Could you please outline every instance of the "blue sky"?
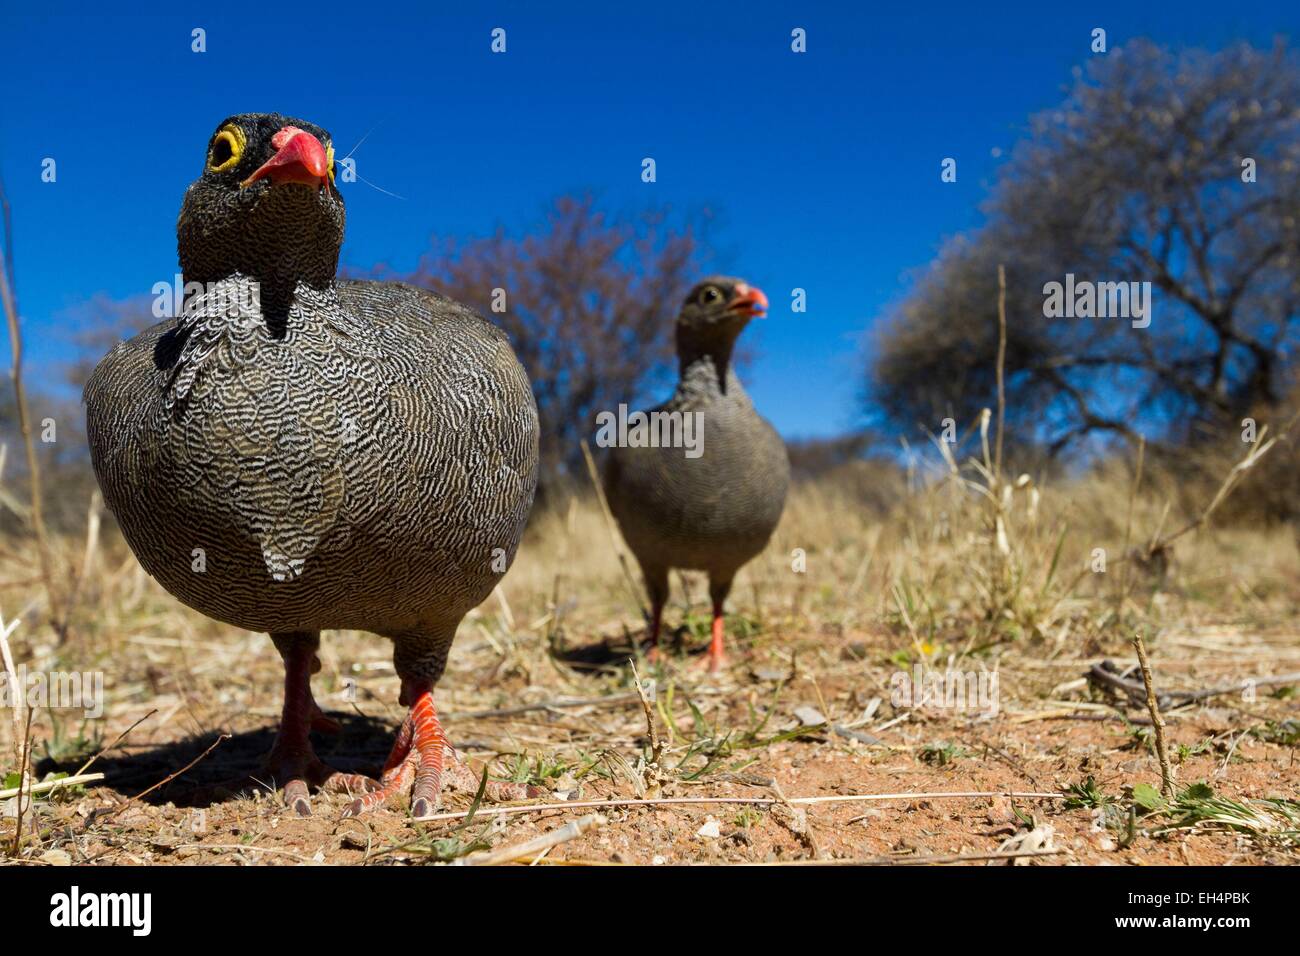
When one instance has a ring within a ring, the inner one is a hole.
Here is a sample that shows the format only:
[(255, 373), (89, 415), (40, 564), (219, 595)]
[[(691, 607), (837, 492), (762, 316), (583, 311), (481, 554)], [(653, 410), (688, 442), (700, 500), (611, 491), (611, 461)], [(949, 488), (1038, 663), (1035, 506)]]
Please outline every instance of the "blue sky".
[[(202, 11), (83, 17), (43, 3), (39, 17), (10, 4), (0, 16), (0, 86), (7, 92), (0, 116), (0, 164), (13, 208), (19, 293), (32, 377), (52, 376), (89, 298), (143, 296), (176, 271), (174, 224), (184, 188), (200, 171), (214, 124), (235, 111), (280, 111), (329, 128), (342, 152), (373, 129), (355, 156), (359, 175), (403, 198), (345, 183), (349, 219), (343, 264), (412, 269), (433, 236), (468, 237), (527, 226), (561, 193), (592, 190), (607, 208), (631, 213), (650, 204), (717, 210), (715, 266), (761, 285), (773, 303), (772, 313), (747, 332), (759, 355), (746, 376), (754, 401), (788, 438), (835, 435), (856, 423), (864, 333), (948, 235), (979, 224), (978, 204), (1031, 113), (1060, 101), (1072, 68), (1088, 59), (1091, 28), (1105, 27), (1111, 47), (1140, 35), (1171, 44), (1216, 48), (1240, 38), (1266, 46), (1276, 34), (1294, 35), (1300, 6), (1268, 3), (1005, 5), (767, 3), (723, 4), (663, 2), (647, 4), (473, 3), (398, 6), (305, 4), (249, 10), (204, 5)], [(506, 28), (508, 53), (494, 56), (488, 48), (493, 27)], [(958, 159), (957, 183), (940, 182), (942, 158)], [(790, 290), (807, 289), (808, 312), (791, 313)], [(641, 159), (656, 158), (658, 182), (641, 183)], [(808, 53), (791, 53), (790, 31), (807, 30)], [(206, 29), (207, 53), (190, 52), (194, 27)], [(57, 161), (57, 183), (40, 181), (45, 157)]]

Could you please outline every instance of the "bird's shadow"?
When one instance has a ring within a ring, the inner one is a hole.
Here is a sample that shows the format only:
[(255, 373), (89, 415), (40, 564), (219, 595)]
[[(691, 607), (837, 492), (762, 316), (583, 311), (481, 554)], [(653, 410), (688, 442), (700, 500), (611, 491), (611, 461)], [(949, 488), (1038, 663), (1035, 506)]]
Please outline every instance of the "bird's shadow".
[[(551, 648), (551, 655), (557, 661), (575, 669), (585, 671), (601, 670), (615, 672), (627, 666), (631, 660), (645, 655), (653, 645), (644, 634), (630, 632), (625, 628), (621, 635), (605, 638), (593, 643)], [(662, 649), (673, 655), (701, 655), (706, 648), (688, 646), (690, 631), (684, 624), (673, 628), (665, 627), (660, 643)]]
[[(280, 785), (263, 766), (276, 738), (276, 725), (270, 724), (254, 730), (230, 734), (225, 740), (220, 731), (198, 734), (144, 749), (115, 750), (97, 759), (87, 772), (104, 773), (104, 780), (96, 786), (129, 798), (142, 795), (142, 802), (153, 805), (171, 804), (182, 807), (206, 807), (239, 798), (256, 790), (270, 791)], [(338, 770), (377, 776), (392, 745), (396, 727), (388, 720), (351, 713), (336, 712), (328, 714), (342, 725), (340, 734), (312, 733), (311, 738), (318, 758)], [(54, 760), (48, 757), (35, 763), (38, 780), (52, 772), (75, 773), (85, 759)]]

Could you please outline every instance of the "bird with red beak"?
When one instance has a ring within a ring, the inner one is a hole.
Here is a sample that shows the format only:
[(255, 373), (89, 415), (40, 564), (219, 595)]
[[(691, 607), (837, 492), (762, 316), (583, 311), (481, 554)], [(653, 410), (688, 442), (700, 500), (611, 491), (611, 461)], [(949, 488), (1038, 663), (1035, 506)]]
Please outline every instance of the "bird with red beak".
[(701, 281), (688, 293), (675, 322), (680, 381), (671, 399), (649, 412), (697, 416), (701, 448), (698, 457), (685, 457), (680, 449), (646, 444), (611, 449), (602, 477), (610, 508), (641, 567), (651, 602), (648, 643), (655, 656), (671, 568), (703, 570), (708, 574), (713, 617), (707, 664), (715, 674), (724, 666), (724, 605), (738, 570), (765, 547), (780, 518), (789, 481), (789, 464), (784, 444), (771, 425), (756, 412), (735, 371), (733, 353), (736, 340), (751, 319), (767, 312), (768, 300), (760, 289), (736, 277), (714, 276)]
[[(182, 602), (221, 622), (270, 635), (285, 669), (283, 712), (267, 768), (297, 814), (311, 814), (311, 790), (347, 793), (346, 814), (366, 813), (407, 792), (416, 817), (435, 809), (445, 780), (478, 781), (448, 745), (432, 696), (461, 619), (491, 594), (515, 556), (536, 486), (540, 427), (531, 387), (504, 334), (475, 312), (445, 297), (399, 283), (338, 280), (336, 273), (345, 222), (343, 199), (335, 185), (333, 141), (322, 127), (278, 114), (239, 114), (221, 122), (207, 144), (202, 173), (186, 192), (176, 228), (187, 296), (183, 312), (118, 345), (99, 363), (86, 386), (87, 430), (96, 477), (129, 545), (147, 571)], [(309, 734), (340, 729), (316, 704), (311, 685), (322, 630), (366, 630), (390, 639), (405, 717), (378, 780), (336, 771), (317, 758)], [(540, 791), (490, 780), (486, 796), (513, 800)]]

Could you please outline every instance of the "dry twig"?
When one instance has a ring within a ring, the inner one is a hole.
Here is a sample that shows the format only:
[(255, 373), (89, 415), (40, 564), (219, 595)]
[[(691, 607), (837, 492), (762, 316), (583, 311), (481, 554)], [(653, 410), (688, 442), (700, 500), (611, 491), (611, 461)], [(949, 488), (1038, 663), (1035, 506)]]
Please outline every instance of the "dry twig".
[(6, 624), (2, 614), (0, 614), (0, 655), (2, 659), (12, 703), (12, 718), (14, 726), (14, 755), (16, 762), (21, 760), (24, 696), (18, 682), (11, 648), (8, 639), (20, 622), (20, 617)]
[(3, 263), (0, 267), (0, 296), (7, 320), (12, 359), (11, 375), (15, 394), (15, 407), (28, 465), (30, 492), (30, 518), (36, 539), (41, 570), (49, 605), (50, 618), (61, 642), (66, 636), (66, 622), (62, 618), (55, 584), (53, 562), (44, 520), (40, 471), (31, 429), (30, 415), (22, 379), (22, 339), (16, 298), (13, 253), (11, 212), (3, 184), (0, 179), (0, 208), (3, 214), (4, 243)]
[(600, 814), (589, 814), (523, 843), (500, 849), (471, 855), (454, 862), (463, 865), (491, 866), (514, 862), (546, 851), (560, 844), (577, 838), (588, 831), (607, 823), (607, 818)]
[(55, 791), (63, 787), (79, 785), (101, 781), (106, 776), (102, 773), (80, 774), (29, 784), (24, 786), (0, 790), (0, 800), (12, 798), (22, 793), (27, 794), (36, 794)]
[(1154, 730), (1156, 748), (1161, 770), (1162, 790), (1167, 799), (1173, 799), (1174, 795), (1173, 773), (1168, 756), (1165, 735), (1165, 724), (1161, 715), (1154, 688), (1152, 673), (1148, 660), (1145, 646), (1140, 633), (1135, 633), (1133, 643), (1137, 651), (1146, 694), (1146, 699)]
[(135, 796), (128, 799), (110, 812), (110, 816), (115, 815), (153, 791), (158, 789), (187, 771), (205, 758), (219, 745), (226, 740), (231, 739), (232, 734), (221, 734), (206, 750), (183, 767), (148, 788)]
[(1027, 858), (1056, 856), (1068, 852), (1062, 849), (966, 854), (936, 855), (909, 857), (878, 857), (862, 859), (816, 859), (740, 864), (746, 866), (906, 866), (952, 864), (968, 862), (1013, 860)]
[(16, 796), (15, 829), (11, 851), (11, 856), (17, 857), (21, 849), (22, 841), (22, 825), (25, 807), (23, 797), (27, 795), (27, 806), (30, 806), (32, 798), (28, 780), (31, 745), (30, 731), (34, 710), (28, 709), (26, 716), (26, 724), (22, 744), (22, 757), (19, 767), (19, 786)]
[[(1058, 792), (964, 791), (960, 792), (932, 792), (795, 797), (785, 800), (767, 797), (703, 797), (633, 798), (502, 806), (478, 811), (486, 815), (513, 815), (518, 813), (600, 808), (618, 808), (640, 806), (718, 805), (733, 804), (759, 806), (770, 806), (778, 804), (812, 804), (934, 799), (984, 799), (998, 797), (1029, 799), (1061, 799), (1064, 795)], [(421, 822), (461, 819), (469, 815), (469, 811), (453, 811), (412, 818)]]

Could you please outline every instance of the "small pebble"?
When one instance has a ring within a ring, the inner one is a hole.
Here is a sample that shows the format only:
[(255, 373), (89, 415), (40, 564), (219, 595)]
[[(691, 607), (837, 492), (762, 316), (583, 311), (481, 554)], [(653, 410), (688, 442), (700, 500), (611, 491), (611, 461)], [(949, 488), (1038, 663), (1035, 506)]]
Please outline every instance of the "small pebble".
[(802, 706), (794, 710), (794, 716), (799, 719), (804, 726), (815, 726), (827, 723), (826, 717), (816, 708), (811, 706)]

